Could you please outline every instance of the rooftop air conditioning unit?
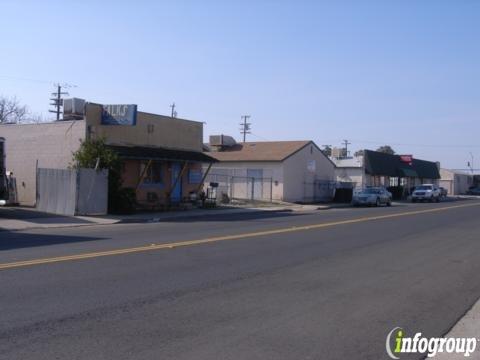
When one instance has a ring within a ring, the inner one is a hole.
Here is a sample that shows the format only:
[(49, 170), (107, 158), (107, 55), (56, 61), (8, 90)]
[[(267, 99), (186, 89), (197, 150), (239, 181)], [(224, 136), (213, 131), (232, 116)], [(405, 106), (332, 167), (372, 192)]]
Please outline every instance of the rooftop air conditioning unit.
[(68, 99), (64, 99), (63, 102), (63, 111), (64, 115), (76, 115), (83, 116), (84, 114), (85, 99), (76, 98), (72, 98)]
[(211, 135), (209, 139), (210, 145), (215, 146), (232, 146), (236, 145), (236, 142), (233, 137), (226, 135)]
[(222, 135), (211, 135), (209, 138), (209, 144), (213, 146), (221, 146), (222, 144)]

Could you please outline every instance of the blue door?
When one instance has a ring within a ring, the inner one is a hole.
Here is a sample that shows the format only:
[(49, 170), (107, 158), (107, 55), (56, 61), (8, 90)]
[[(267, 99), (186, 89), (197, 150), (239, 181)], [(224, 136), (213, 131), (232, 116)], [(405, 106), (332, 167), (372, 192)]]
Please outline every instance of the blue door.
[(177, 179), (181, 172), (182, 167), (180, 163), (172, 163), (172, 174), (171, 185), (173, 185), (177, 180), (177, 182), (171, 193), (171, 201), (174, 202), (180, 202), (181, 200), (182, 188), (182, 179)]

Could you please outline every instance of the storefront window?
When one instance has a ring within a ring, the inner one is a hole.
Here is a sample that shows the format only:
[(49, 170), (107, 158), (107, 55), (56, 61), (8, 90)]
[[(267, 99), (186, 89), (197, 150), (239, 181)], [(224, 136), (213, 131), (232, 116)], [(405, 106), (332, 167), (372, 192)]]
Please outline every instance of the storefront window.
[[(144, 177), (143, 182), (145, 184), (161, 184), (163, 183), (162, 172), (162, 163), (158, 161), (153, 161), (147, 170)], [(141, 165), (140, 169), (140, 173), (143, 174), (148, 163), (149, 162), (142, 162)]]
[(398, 180), (398, 178), (396, 177), (390, 177), (389, 180), (389, 186), (395, 187), (399, 185)]

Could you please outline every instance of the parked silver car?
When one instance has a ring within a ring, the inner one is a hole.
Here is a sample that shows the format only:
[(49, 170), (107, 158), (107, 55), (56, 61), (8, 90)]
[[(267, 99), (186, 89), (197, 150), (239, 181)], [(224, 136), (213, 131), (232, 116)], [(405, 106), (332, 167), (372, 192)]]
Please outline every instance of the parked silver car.
[(392, 194), (384, 188), (378, 187), (369, 187), (359, 191), (355, 191), (352, 197), (352, 205), (356, 206), (361, 205), (373, 206), (371, 205), (379, 206), (385, 204), (390, 207), (392, 203)]

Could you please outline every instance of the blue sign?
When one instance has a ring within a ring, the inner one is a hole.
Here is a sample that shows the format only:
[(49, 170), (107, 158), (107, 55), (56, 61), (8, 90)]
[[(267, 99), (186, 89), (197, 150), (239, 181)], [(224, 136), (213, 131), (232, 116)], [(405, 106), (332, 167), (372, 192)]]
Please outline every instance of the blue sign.
[(102, 108), (101, 125), (123, 125), (134, 126), (136, 125), (137, 111), (137, 105), (103, 105)]

